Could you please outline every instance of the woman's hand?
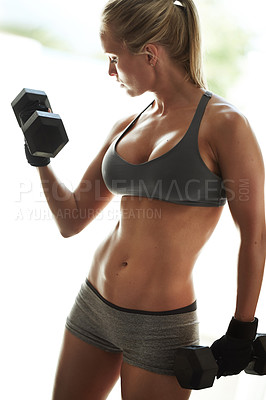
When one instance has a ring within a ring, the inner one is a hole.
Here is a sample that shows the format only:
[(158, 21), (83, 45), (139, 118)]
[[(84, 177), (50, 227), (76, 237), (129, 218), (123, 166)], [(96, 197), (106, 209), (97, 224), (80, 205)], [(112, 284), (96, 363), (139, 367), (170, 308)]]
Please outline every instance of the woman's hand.
[(257, 330), (258, 320), (256, 317), (253, 322), (245, 322), (239, 321), (234, 318), (232, 318), (227, 331), (226, 334), (212, 344), (211, 349), (219, 368), (217, 378), (218, 380), (221, 376), (225, 376), (238, 374), (247, 367), (252, 358), (253, 344)]

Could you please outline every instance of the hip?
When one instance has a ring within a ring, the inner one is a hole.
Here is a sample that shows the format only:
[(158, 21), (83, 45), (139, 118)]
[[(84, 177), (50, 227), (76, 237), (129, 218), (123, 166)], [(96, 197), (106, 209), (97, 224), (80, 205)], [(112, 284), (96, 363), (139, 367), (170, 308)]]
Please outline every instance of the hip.
[(88, 280), (82, 286), (75, 303), (67, 320), (67, 328), (75, 335), (84, 341), (111, 352), (122, 352), (124, 360), (130, 364), (158, 373), (170, 375), (174, 375), (173, 368), (175, 350), (181, 346), (193, 345), (198, 344), (199, 337), (196, 307), (196, 302), (186, 307), (178, 309), (159, 312), (152, 312), (135, 309), (128, 309), (120, 307), (106, 300), (94, 287)]

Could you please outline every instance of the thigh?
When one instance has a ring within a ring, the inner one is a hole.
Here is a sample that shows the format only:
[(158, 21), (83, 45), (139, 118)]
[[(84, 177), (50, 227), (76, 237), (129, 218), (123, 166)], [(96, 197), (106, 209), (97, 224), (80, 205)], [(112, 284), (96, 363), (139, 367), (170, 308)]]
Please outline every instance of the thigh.
[(165, 375), (161, 375), (136, 367), (123, 362), (121, 370), (121, 374), (122, 396), (123, 400), (151, 400), (149, 399), (158, 400), (185, 400), (189, 399), (191, 391), (186, 389), (182, 389), (174, 376)]
[(97, 400), (105, 400), (113, 387), (120, 375), (120, 371), (122, 362), (122, 353), (113, 353), (105, 351), (86, 343), (72, 334), (66, 329), (54, 385), (53, 400), (86, 400), (90, 399)]

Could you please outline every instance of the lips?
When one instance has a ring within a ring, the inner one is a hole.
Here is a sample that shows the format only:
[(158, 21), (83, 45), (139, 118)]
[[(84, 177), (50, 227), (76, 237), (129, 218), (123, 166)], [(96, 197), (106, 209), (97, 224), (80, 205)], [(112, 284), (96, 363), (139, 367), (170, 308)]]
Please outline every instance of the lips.
[(120, 83), (120, 87), (125, 87), (124, 83), (123, 83), (118, 79), (116, 79), (116, 81), (119, 85)]

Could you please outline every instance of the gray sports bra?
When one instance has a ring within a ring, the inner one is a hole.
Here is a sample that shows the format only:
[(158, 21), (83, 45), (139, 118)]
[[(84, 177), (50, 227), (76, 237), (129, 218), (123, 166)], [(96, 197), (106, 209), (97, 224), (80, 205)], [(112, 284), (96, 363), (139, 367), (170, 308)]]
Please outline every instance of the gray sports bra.
[(192, 121), (184, 137), (171, 149), (164, 154), (152, 160), (139, 164), (132, 164), (123, 159), (116, 151), (116, 145), (121, 139), (132, 127), (135, 124), (139, 117), (152, 103), (147, 107), (132, 121), (118, 138), (112, 142), (105, 154), (102, 163), (102, 173), (105, 184), (111, 193), (118, 195), (144, 197), (166, 201), (177, 204), (181, 204), (190, 206), (211, 207), (217, 207), (225, 204), (226, 198), (222, 180), (219, 176), (209, 170), (200, 155), (198, 144), (198, 134), (201, 121), (206, 107), (213, 94), (207, 91), (203, 94)]

